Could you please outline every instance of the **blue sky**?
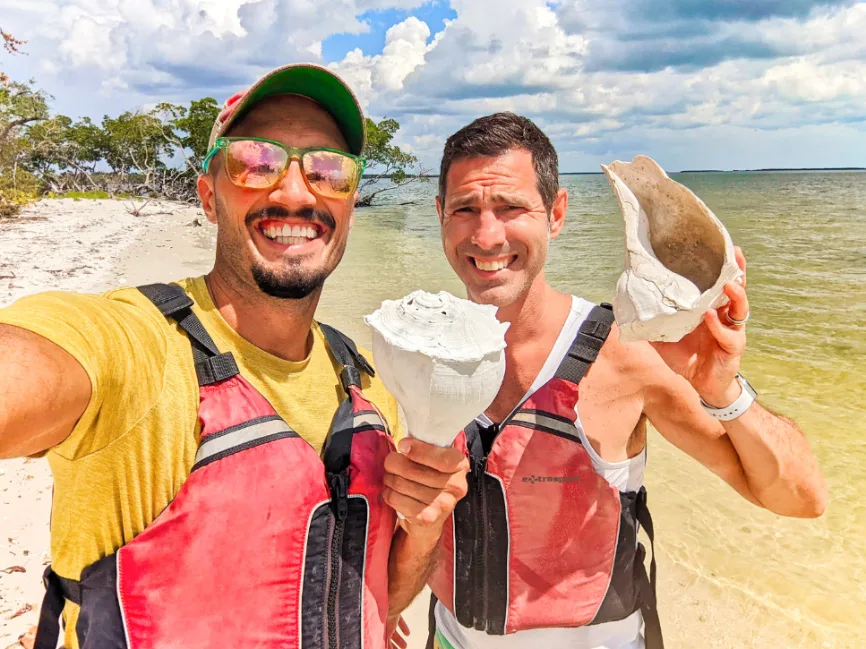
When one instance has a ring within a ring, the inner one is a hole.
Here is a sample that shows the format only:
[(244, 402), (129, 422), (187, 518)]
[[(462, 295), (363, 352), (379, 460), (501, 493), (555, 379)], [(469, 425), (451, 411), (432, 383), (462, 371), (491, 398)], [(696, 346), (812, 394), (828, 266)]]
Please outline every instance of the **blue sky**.
[(386, 43), (386, 34), (388, 29), (412, 16), (425, 23), (434, 34), (443, 30), (447, 20), (452, 20), (458, 16), (448, 2), (429, 2), (411, 10), (390, 8), (369, 11), (359, 16), (359, 20), (369, 25), (369, 32), (358, 34), (334, 34), (323, 41), (322, 56), (326, 62), (337, 62), (344, 58), (347, 53), (358, 48), (368, 57), (381, 53)]
[(426, 169), (436, 169), (446, 136), (475, 117), (507, 109), (532, 117), (549, 135), (560, 153), (562, 171), (596, 171), (600, 164), (645, 152), (669, 169), (840, 166), (866, 166), (866, 2), (843, 0), (495, 0), (327, 0), (0, 0), (0, 27), (27, 41), (27, 57), (3, 57), (0, 63), (13, 78), (33, 78), (54, 96), (54, 108), (75, 118), (145, 108), (162, 101), (185, 102), (207, 95), (223, 100), (269, 68), (295, 61), (314, 61), (334, 68), (353, 86), (371, 117), (393, 117), (400, 121), (399, 143), (419, 155)]

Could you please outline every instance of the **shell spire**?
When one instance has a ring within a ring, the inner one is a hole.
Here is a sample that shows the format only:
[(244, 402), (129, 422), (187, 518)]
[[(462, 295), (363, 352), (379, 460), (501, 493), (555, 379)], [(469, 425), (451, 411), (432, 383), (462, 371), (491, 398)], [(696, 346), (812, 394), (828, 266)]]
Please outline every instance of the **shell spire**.
[(416, 291), (399, 300), (385, 300), (379, 309), (364, 318), (373, 331), (373, 354), (375, 367), (386, 388), (394, 395), (404, 412), (410, 435), (437, 446), (449, 446), (463, 427), (488, 407), (498, 393), (505, 371), (505, 333), (509, 325), (496, 320), (496, 307), (476, 304), (444, 292), (436, 294)]
[(385, 300), (377, 311), (365, 318), (366, 323), (377, 331), (388, 343), (406, 351), (420, 352), (432, 358), (453, 361), (476, 361), (491, 353), (503, 350), (505, 346), (504, 333), (508, 327), (508, 323), (500, 323), (495, 317), (496, 307), (478, 304), (458, 298), (444, 291), (434, 294), (418, 290), (399, 300)]

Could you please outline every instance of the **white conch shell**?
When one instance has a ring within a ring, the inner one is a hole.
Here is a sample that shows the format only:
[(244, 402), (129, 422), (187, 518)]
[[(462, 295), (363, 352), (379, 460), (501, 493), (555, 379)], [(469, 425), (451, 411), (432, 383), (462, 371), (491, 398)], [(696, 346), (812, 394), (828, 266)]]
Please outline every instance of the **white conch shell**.
[(622, 341), (642, 340), (676, 342), (696, 328), (708, 310), (724, 305), (729, 300), (723, 291), (724, 284), (741, 276), (730, 235), (720, 221), (698, 197), (687, 188), (669, 178), (661, 167), (648, 156), (638, 156), (630, 163), (618, 161), (602, 167), (619, 200), (626, 226), (626, 266), (617, 283), (613, 306)]
[(476, 304), (444, 292), (436, 294), (416, 291), (400, 300), (386, 300), (377, 311), (365, 317), (365, 321), (373, 330), (373, 354), (375, 368), (384, 385), (401, 405), (405, 414), (409, 435), (438, 446), (450, 446), (458, 433), (492, 403), (501, 385), (505, 370), (505, 332), (509, 325), (495, 319), (496, 307)]

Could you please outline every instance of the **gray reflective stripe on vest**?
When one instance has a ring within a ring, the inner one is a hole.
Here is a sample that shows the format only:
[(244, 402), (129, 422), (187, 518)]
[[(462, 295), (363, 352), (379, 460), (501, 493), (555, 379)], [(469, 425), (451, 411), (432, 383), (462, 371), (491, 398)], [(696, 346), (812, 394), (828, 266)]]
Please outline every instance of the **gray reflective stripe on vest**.
[[(365, 411), (354, 416), (352, 422), (353, 427), (356, 429), (366, 426), (376, 426), (388, 429), (385, 423), (378, 413), (370, 411)], [(347, 429), (341, 429), (343, 430), (333, 432), (333, 435), (342, 433)]]
[(277, 418), (263, 421), (259, 420), (250, 421), (248, 425), (238, 427), (225, 434), (217, 433), (211, 437), (206, 437), (198, 449), (195, 460), (196, 465), (212, 457), (238, 447), (253, 446), (259, 441), (270, 436), (282, 433), (295, 433), (283, 420)]
[(565, 435), (580, 439), (578, 432), (574, 424), (560, 419), (549, 416), (539, 412), (519, 411), (506, 423), (512, 423), (533, 428), (545, 428), (554, 430)]
[(353, 424), (355, 428), (367, 425), (373, 425), (384, 426), (384, 423), (381, 417), (376, 412), (362, 412), (354, 416), (353, 420)]

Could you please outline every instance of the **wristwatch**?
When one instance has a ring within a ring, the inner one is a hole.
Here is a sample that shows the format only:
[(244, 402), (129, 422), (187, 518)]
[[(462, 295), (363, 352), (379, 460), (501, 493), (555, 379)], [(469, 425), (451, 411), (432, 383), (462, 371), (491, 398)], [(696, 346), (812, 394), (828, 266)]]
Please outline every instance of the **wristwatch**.
[(740, 396), (732, 403), (726, 407), (722, 408), (716, 408), (708, 404), (701, 399), (701, 403), (705, 411), (713, 418), (720, 421), (730, 421), (739, 417), (750, 407), (757, 397), (757, 393), (747, 380), (739, 372), (735, 377), (742, 389)]

